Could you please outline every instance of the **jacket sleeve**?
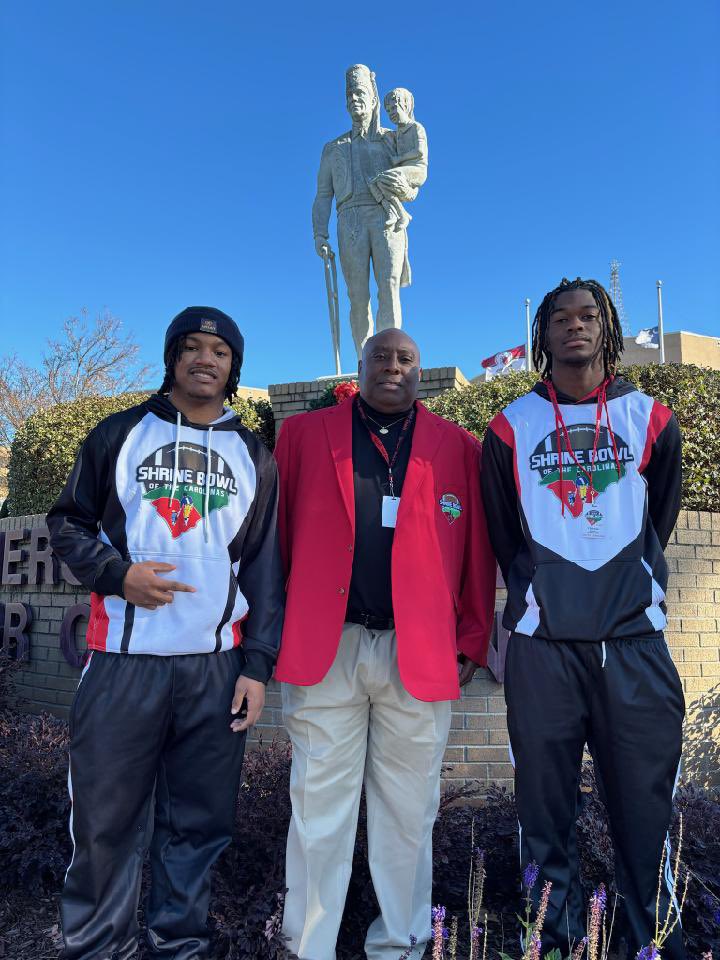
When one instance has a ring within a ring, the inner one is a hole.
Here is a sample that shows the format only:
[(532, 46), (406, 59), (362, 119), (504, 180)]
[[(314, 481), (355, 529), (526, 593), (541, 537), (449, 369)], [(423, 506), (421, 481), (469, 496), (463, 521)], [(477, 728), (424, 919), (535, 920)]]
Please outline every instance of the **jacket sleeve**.
[(293, 468), (293, 459), (291, 455), (291, 427), (287, 419), (282, 425), (275, 444), (274, 456), (277, 466), (279, 478), (279, 491), (278, 524), (281, 555), (285, 579), (289, 574), (291, 555), (291, 532), (289, 521), (291, 514), (291, 503), (293, 483), (291, 472)]
[(312, 209), (313, 238), (321, 237), (327, 240), (329, 235), (329, 222), (334, 192), (332, 180), (331, 158), (332, 144), (328, 144), (323, 149), (317, 181), (317, 190)]
[(483, 443), (483, 453), (481, 477), (481, 485), (490, 542), (505, 582), (507, 583), (509, 569), (524, 540), (518, 505), (518, 496), (514, 473), (514, 437), (508, 421), (501, 412), (489, 425)]
[(100, 524), (114, 473), (114, 466), (103, 427), (101, 423), (88, 435), (78, 454), (72, 471), (61, 493), (47, 515), (47, 523), (50, 533), (50, 543), (56, 555), (65, 562), (79, 582), (87, 589), (102, 595), (122, 595), (123, 580), (131, 564), (112, 546), (99, 539)]
[(655, 437), (651, 432), (648, 439), (649, 457), (644, 471), (648, 492), (648, 507), (650, 518), (664, 551), (678, 518), (681, 503), (682, 483), (682, 462), (681, 435), (676, 418), (664, 407), (656, 401), (650, 426), (661, 417), (666, 421)]
[(456, 643), (458, 651), (482, 666), (487, 666), (487, 653), (493, 627), (496, 579), (496, 566), (489, 540), (480, 486), (481, 462), (482, 452), (479, 443), (474, 441), (468, 489), (469, 525), (467, 530), (458, 608), (457, 636)]
[(241, 674), (264, 683), (270, 679), (280, 644), (284, 612), (284, 585), (277, 527), (278, 477), (275, 461), (268, 455), (264, 455), (258, 465), (257, 490), (252, 517), (242, 546), (238, 576), (238, 584), (249, 605), (249, 613), (243, 624), (243, 641), (242, 648), (246, 658)]

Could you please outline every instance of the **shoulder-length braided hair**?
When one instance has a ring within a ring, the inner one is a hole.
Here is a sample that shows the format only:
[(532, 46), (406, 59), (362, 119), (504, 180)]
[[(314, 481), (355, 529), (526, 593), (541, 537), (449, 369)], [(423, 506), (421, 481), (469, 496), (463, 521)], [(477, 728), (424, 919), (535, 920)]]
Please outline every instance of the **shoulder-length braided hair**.
[(558, 286), (546, 294), (535, 315), (532, 330), (532, 355), (534, 367), (545, 380), (550, 379), (552, 371), (552, 354), (547, 350), (546, 339), (550, 316), (553, 311), (557, 297), (562, 293), (573, 290), (582, 289), (590, 291), (599, 309), (603, 333), (602, 340), (602, 351), (605, 377), (614, 376), (623, 348), (623, 332), (616, 308), (609, 294), (601, 284), (592, 279), (583, 279), (579, 277), (572, 281), (564, 278)]
[[(158, 391), (161, 394), (168, 394), (174, 385), (175, 381), (174, 373), (175, 367), (185, 347), (186, 337), (180, 336), (172, 342), (165, 359), (165, 372), (163, 381)], [(238, 355), (233, 350), (231, 368), (225, 388), (224, 399), (231, 403), (235, 397), (238, 386), (241, 366)]]

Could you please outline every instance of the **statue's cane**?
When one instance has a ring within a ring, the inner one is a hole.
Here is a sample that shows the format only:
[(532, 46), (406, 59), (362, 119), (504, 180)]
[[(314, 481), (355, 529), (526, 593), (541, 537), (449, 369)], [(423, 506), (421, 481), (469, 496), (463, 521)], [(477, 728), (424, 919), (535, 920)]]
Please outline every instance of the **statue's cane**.
[(341, 374), (340, 359), (340, 340), (339, 307), (337, 284), (337, 273), (334, 252), (327, 247), (323, 247), (323, 257), (330, 324), (334, 355), (336, 376)]

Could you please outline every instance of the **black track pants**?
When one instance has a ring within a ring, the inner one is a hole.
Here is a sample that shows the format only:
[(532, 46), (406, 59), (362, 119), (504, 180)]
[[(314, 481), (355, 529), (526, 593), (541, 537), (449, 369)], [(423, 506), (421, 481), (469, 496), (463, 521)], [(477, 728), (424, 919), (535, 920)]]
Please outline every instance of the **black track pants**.
[(230, 732), (230, 709), (235, 682), (244, 662), (241, 651), (235, 650), (216, 654), (167, 657), (94, 652), (72, 705), (69, 783), (72, 800), (71, 831), (75, 848), (62, 895), (61, 911), (66, 960), (125, 960), (133, 955), (138, 935), (137, 912), (142, 865), (150, 838), (152, 888), (147, 907), (148, 932), (153, 955), (181, 960), (196, 960), (207, 956), (208, 941), (206, 925), (210, 891), (209, 870), (231, 837), (246, 735)]
[[(673, 790), (680, 761), (684, 699), (678, 675), (663, 639), (616, 640), (605, 643), (552, 642), (514, 634), (509, 643), (505, 672), (505, 690), (511, 746), (515, 765), (515, 786), (520, 832), (522, 868), (533, 860), (540, 865), (540, 879), (534, 891), (536, 900), (543, 883), (549, 879), (553, 885), (543, 936), (542, 954), (557, 946), (566, 957), (569, 944), (585, 935), (585, 909), (579, 883), (575, 833), (578, 785), (584, 744), (591, 743), (597, 777), (601, 780), (616, 853), (616, 878), (629, 921), (631, 957), (654, 936), (659, 863), (671, 816)], [(663, 960), (678, 960), (684, 956), (679, 926), (663, 950)], [(660, 915), (664, 920), (672, 885), (662, 881)]]

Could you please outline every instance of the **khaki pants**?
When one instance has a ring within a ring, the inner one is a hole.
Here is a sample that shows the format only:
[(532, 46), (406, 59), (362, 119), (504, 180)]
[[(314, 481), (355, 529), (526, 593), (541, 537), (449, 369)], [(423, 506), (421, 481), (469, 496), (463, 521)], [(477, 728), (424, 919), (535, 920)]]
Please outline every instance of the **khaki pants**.
[(368, 930), (365, 948), (368, 960), (396, 960), (414, 934), (421, 954), (431, 927), (432, 831), (439, 803), (441, 763), (450, 727), (451, 702), (422, 702), (407, 694), (398, 675), (395, 630), (371, 631), (359, 625), (346, 623), (335, 662), (322, 682), (312, 686), (282, 685), (284, 718), (293, 746), (291, 781), (292, 816), (287, 845), (286, 877), (287, 885), (283, 930), (300, 960), (333, 960), (351, 871), (361, 787), (364, 779), (367, 799), (369, 866), (381, 913)]

